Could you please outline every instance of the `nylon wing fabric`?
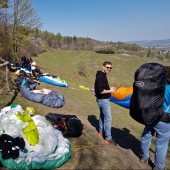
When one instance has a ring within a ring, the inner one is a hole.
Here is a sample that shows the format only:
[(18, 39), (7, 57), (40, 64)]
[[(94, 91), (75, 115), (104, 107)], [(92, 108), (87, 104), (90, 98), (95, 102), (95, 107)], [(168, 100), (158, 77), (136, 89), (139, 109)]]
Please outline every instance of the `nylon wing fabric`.
[(133, 87), (131, 86), (129, 87), (119, 87), (115, 92), (111, 93), (110, 101), (116, 104), (125, 108), (129, 109), (130, 103), (130, 99), (132, 95), (133, 91)]

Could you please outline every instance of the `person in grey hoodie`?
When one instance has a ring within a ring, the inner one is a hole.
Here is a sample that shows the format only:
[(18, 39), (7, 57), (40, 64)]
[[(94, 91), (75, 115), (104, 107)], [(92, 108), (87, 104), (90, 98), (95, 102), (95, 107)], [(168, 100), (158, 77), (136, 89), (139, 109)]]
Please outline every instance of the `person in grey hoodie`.
[(95, 92), (96, 100), (98, 104), (100, 110), (99, 125), (99, 129), (98, 136), (101, 137), (105, 136), (104, 144), (108, 144), (119, 145), (112, 139), (111, 132), (111, 124), (112, 120), (110, 104), (110, 97), (111, 93), (116, 91), (117, 88), (115, 87), (110, 87), (108, 82), (107, 75), (111, 70), (112, 68), (112, 63), (108, 61), (105, 61), (103, 64), (102, 70), (98, 71), (97, 70), (96, 77), (94, 86)]

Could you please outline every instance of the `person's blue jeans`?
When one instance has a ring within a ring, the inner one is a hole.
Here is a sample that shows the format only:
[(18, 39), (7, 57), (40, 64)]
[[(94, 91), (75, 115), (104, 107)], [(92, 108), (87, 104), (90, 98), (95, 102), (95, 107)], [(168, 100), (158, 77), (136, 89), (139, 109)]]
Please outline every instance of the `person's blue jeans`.
[(155, 154), (155, 158), (154, 163), (155, 161), (155, 167), (160, 169), (164, 169), (164, 165), (166, 156), (167, 153), (170, 136), (170, 123), (160, 122), (156, 125), (156, 126), (152, 128), (148, 128), (145, 126), (141, 139), (141, 154), (145, 160), (149, 159), (149, 150), (152, 139), (152, 137), (156, 131), (156, 139)]
[(103, 132), (103, 131), (105, 132), (105, 136), (107, 140), (108, 140), (112, 139), (111, 132), (111, 125), (112, 119), (111, 112), (110, 103), (110, 99), (97, 99), (97, 102), (100, 109), (99, 125), (99, 132)]

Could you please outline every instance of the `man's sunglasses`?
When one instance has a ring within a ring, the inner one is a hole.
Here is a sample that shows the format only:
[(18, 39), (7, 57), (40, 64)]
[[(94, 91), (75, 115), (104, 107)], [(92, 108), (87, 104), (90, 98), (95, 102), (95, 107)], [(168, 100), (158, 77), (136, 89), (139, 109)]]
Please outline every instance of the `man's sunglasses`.
[(105, 67), (108, 69), (112, 69), (112, 67)]

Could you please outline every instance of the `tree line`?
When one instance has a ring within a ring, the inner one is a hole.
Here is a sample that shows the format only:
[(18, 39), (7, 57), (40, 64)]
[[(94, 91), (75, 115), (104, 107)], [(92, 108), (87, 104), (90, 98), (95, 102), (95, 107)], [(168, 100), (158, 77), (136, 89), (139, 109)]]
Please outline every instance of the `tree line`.
[[(36, 11), (33, 6), (31, 0), (6, 0), (7, 4), (0, 4), (0, 54), (5, 60), (14, 61), (18, 59), (23, 55), (27, 55), (34, 56), (47, 50), (53, 49), (72, 50), (94, 50), (100, 53), (125, 53), (127, 52), (132, 54), (139, 53), (139, 55), (143, 55), (142, 48), (135, 44), (131, 44), (120, 42), (107, 42), (99, 41), (86, 37), (87, 38), (81, 37), (62, 36), (60, 32), (56, 34), (46, 31), (41, 31), (42, 24), (39, 17), (37, 16)], [(145, 49), (145, 55), (147, 53)], [(147, 56), (151, 56), (149, 53)]]
[(41, 26), (40, 20), (36, 13), (35, 9), (34, 9), (30, 0), (8, 0), (7, 3), (9, 4), (4, 7), (2, 6), (1, 5), (0, 12), (0, 52), (4, 54), (5, 58), (8, 60), (12, 58), (17, 58), (18, 54), (22, 52), (24, 52), (25, 48), (29, 45), (30, 39), (33, 35), (35, 31), (33, 31)]
[(90, 38), (63, 36), (59, 33), (57, 34), (51, 33), (47, 31), (40, 31), (41, 24), (40, 19), (36, 14), (36, 12), (32, 5), (31, 0), (8, 0), (8, 5), (6, 6), (0, 5), (0, 53), (4, 55), (7, 60), (11, 59), (15, 59), (22, 54), (27, 53), (36, 54), (45, 50), (49, 48), (69, 50), (91, 50), (100, 42)]

